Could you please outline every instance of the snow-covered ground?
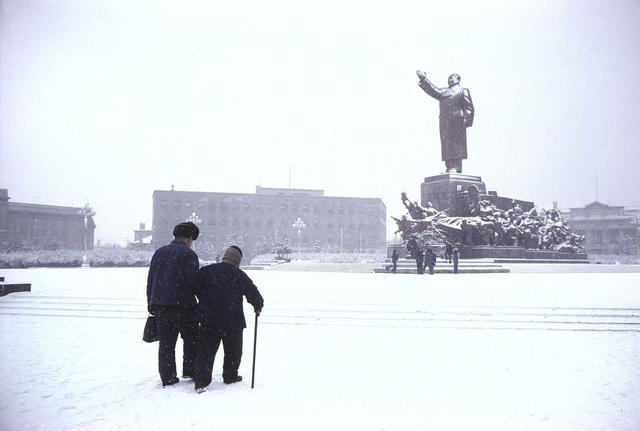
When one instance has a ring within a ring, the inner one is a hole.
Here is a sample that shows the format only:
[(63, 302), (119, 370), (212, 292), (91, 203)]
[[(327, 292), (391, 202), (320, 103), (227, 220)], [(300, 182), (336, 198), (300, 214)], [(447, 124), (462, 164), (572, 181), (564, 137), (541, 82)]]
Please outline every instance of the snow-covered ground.
[(205, 394), (195, 395), (190, 379), (163, 390), (156, 369), (157, 345), (141, 342), (145, 314), (145, 269), (71, 269), (3, 270), (7, 282), (32, 282), (32, 292), (0, 297), (1, 370), (0, 429), (7, 430), (463, 430), (640, 430), (640, 274), (567, 274), (419, 275), (361, 274), (262, 271), (249, 272), (265, 298), (265, 308), (259, 322), (255, 389), (250, 388), (254, 321), (249, 307), (240, 385), (223, 385), (220, 378), (222, 350), (216, 360), (213, 383)]

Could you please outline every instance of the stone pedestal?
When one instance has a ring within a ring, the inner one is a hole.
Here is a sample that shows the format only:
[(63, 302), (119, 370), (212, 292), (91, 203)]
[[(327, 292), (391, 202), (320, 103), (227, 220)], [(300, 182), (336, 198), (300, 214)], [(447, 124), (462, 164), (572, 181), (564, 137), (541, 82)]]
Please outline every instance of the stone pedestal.
[(426, 177), (421, 185), (421, 205), (425, 207), (427, 202), (430, 202), (434, 208), (440, 211), (446, 210), (449, 216), (467, 216), (463, 196), (471, 185), (477, 185), (481, 195), (487, 195), (486, 187), (480, 176), (467, 175), (455, 173), (445, 173), (439, 175)]
[[(485, 184), (480, 176), (468, 175), (448, 172), (435, 176), (425, 177), (424, 181), (421, 185), (421, 205), (425, 207), (427, 202), (431, 202), (434, 208), (440, 211), (446, 210), (448, 215), (454, 217), (464, 217), (469, 216), (469, 205), (471, 202), (469, 198), (468, 190), (470, 186), (475, 185), (479, 191), (480, 199), (489, 201), (498, 208), (506, 211), (512, 207), (513, 198), (498, 196), (497, 192), (493, 191), (488, 191)], [(534, 206), (533, 202), (516, 199), (515, 200), (524, 212), (531, 210)]]

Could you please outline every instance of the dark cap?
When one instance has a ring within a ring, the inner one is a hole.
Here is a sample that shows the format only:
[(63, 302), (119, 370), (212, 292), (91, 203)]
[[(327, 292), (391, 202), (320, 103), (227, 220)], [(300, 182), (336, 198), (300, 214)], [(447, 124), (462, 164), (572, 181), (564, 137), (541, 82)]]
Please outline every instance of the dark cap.
[(194, 240), (198, 239), (199, 233), (199, 228), (194, 223), (190, 222), (184, 222), (175, 226), (173, 232), (174, 237), (190, 238)]

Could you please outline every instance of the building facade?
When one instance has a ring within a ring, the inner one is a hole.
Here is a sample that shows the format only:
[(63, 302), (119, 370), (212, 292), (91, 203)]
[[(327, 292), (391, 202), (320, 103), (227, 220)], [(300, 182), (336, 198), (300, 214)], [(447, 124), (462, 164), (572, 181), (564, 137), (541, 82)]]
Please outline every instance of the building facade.
[[(258, 186), (255, 194), (156, 190), (153, 194), (153, 247), (157, 248), (171, 241), (173, 225), (188, 220), (194, 221), (200, 228), (201, 233), (195, 245), (197, 250), (220, 254), (227, 245), (234, 243), (245, 246), (249, 251), (256, 249), (259, 244), (274, 244), (279, 241), (288, 241), (292, 249), (298, 249), (298, 229), (293, 225), (299, 218), (305, 225), (300, 230), (300, 245), (302, 250), (325, 250), (351, 252), (372, 252), (384, 249), (386, 240), (386, 207), (380, 198), (357, 198), (324, 196), (324, 190), (265, 188)], [(213, 256), (201, 256), (206, 260)]]
[(581, 208), (572, 208), (562, 213), (572, 230), (577, 234), (585, 236), (584, 249), (589, 254), (640, 254), (639, 246), (640, 240), (640, 210), (626, 210), (624, 206), (610, 206), (596, 201)]
[(84, 208), (11, 202), (7, 189), (0, 189), (0, 245), (4, 250), (27, 249), (85, 249), (93, 249), (95, 225), (92, 214), (87, 214), (85, 221)]

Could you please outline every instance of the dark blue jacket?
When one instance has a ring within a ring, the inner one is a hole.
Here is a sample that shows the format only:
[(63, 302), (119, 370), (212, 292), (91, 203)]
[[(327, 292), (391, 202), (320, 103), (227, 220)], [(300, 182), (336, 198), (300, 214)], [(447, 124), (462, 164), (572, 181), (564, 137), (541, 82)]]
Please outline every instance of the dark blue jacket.
[(181, 240), (173, 240), (172, 242), (159, 248), (152, 257), (147, 280), (147, 300), (149, 305), (165, 305), (186, 307), (193, 307), (196, 303), (195, 294), (195, 287), (199, 266), (199, 261), (196, 253)]
[(243, 308), (243, 295), (258, 313), (263, 307), (263, 299), (257, 288), (244, 271), (229, 263), (223, 262), (221, 263), (208, 265), (201, 268), (198, 274), (196, 293), (198, 299), (197, 314), (199, 322), (207, 328), (231, 332), (240, 331), (246, 327), (246, 323)]

